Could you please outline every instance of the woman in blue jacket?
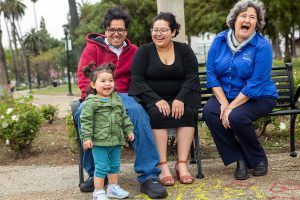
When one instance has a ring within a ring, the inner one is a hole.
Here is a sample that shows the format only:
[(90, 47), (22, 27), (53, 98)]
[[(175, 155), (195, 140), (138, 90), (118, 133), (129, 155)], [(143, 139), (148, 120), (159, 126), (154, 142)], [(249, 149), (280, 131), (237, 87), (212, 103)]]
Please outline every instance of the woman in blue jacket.
[(241, 0), (231, 10), (226, 20), (229, 30), (219, 33), (214, 40), (208, 54), (208, 58), (206, 67), (207, 71), (207, 87), (212, 89), (214, 95), (207, 103), (204, 107), (204, 119), (210, 130), (224, 164), (227, 165), (237, 161), (237, 166), (234, 175), (236, 179), (243, 180), (249, 178), (249, 169), (253, 169), (252, 174), (255, 176), (262, 176), (267, 174), (268, 168), (268, 162), (265, 152), (259, 142), (254, 129), (253, 122), (260, 117), (265, 115), (272, 111), (277, 102), (277, 90), (271, 78), (272, 58), (272, 48), (269, 42), (259, 33), (262, 29), (264, 24), (264, 10), (262, 5), (259, 1)]

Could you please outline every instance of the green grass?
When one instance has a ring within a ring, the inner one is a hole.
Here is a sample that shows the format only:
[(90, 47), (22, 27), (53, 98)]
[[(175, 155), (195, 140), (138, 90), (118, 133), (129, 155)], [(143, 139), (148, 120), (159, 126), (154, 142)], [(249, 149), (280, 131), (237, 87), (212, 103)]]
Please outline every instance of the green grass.
[[(300, 57), (298, 57), (292, 61), (293, 66), (293, 70), (294, 78), (295, 85), (298, 85), (300, 82)], [(284, 61), (282, 60), (273, 60), (273, 65), (275, 66), (279, 66), (284, 65)]]
[(293, 62), (294, 77), (295, 81), (296, 79), (299, 84), (300, 80), (300, 57), (296, 58)]
[[(32, 94), (50, 95), (67, 95), (69, 93), (68, 86), (69, 85), (61, 85), (57, 87), (49, 87), (38, 89), (34, 89), (32, 92)], [(77, 85), (72, 85), (72, 93), (76, 96), (80, 96), (81, 94), (79, 89)]]

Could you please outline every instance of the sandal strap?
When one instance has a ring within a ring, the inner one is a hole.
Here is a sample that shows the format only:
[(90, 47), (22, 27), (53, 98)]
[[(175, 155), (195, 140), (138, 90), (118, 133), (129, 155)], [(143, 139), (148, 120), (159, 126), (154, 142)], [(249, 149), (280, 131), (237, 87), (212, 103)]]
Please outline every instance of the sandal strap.
[(167, 164), (167, 161), (161, 161), (163, 162), (159, 162), (158, 165), (158, 166), (162, 165)]
[(184, 175), (179, 177), (180, 183), (186, 184), (190, 184), (194, 182), (194, 177), (193, 177), (189, 175)]
[(178, 160), (177, 163), (177, 164), (180, 163), (185, 163), (186, 165), (187, 161), (187, 160), (184, 161), (180, 160), (182, 161)]

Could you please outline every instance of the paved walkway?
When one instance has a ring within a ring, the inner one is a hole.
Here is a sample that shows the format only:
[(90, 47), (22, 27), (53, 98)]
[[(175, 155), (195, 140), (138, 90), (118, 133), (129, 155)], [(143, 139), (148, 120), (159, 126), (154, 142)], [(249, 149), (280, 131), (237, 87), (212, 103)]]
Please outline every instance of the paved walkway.
[[(283, 199), (296, 200), (300, 199), (300, 157), (294, 158), (289, 157), (288, 153), (283, 154), (276, 154), (268, 155), (269, 159), (269, 172), (267, 176), (261, 177), (251, 177), (247, 180), (243, 181), (237, 181), (233, 179), (234, 165), (224, 167), (220, 159), (209, 159), (203, 160), (204, 179), (197, 179), (193, 185), (183, 185), (176, 182), (176, 186), (168, 187), (169, 196), (165, 199), (176, 200), (186, 199), (193, 200), (221, 200), (228, 199), (232, 200), (243, 199), (251, 200), (258, 199), (264, 199), (275, 200)], [(30, 200), (34, 199), (53, 200), (69, 199), (76, 200), (86, 200), (91, 199), (91, 193), (80, 193), (78, 186), (78, 166), (0, 166), (0, 199), (11, 200)], [(130, 199), (150, 199), (139, 192), (139, 186), (136, 181), (133, 169), (133, 164), (122, 164), (121, 169), (122, 175), (120, 179), (120, 184), (131, 193)], [(191, 171), (196, 175), (196, 166), (191, 164)], [(174, 163), (171, 163), (171, 169), (174, 169)]]
[[(59, 114), (58, 112), (58, 117), (61, 118), (65, 117), (65, 116), (68, 112), (69, 109), (70, 111), (70, 106), (73, 99), (77, 99), (80, 98), (75, 96), (59, 95), (55, 95), (57, 96), (51, 95), (34, 95), (34, 99), (33, 103), (40, 105), (50, 104), (58, 106)], [(14, 94), (15, 96), (22, 95), (29, 95), (28, 90), (23, 90), (25, 91), (18, 91)]]
[[(231, 165), (227, 167), (223, 165), (220, 159), (209, 159), (203, 160), (203, 170), (205, 177), (204, 179), (197, 179), (193, 185), (182, 185), (177, 182), (175, 186), (167, 188), (170, 195), (165, 199), (176, 200), (186, 199), (193, 200), (222, 200), (227, 199), (232, 200), (245, 199), (250, 200), (259, 199), (278, 200), (276, 199), (300, 200), (300, 155), (295, 158), (290, 158), (288, 152), (283, 154), (274, 154), (268, 155), (269, 159), (269, 172), (267, 176), (261, 177), (251, 177), (247, 180), (243, 181), (238, 181), (234, 180), (233, 175), (235, 166)], [(80, 193), (78, 186), (78, 166), (74, 165), (70, 166), (66, 165), (62, 166), (36, 166), (0, 166), (0, 199), (7, 200), (59, 200), (63, 199), (68, 200), (80, 200), (91, 199), (91, 193)], [(120, 179), (120, 184), (131, 193), (130, 199), (150, 199), (139, 192), (139, 186), (136, 181), (133, 169), (133, 164), (121, 164), (122, 175)], [(74, 97), (62, 96), (35, 95), (35, 102), (39, 104), (57, 104), (59, 108), (59, 116), (62, 117), (66, 114), (69, 105)], [(191, 172), (196, 175), (196, 166), (191, 164)], [(171, 163), (171, 168), (174, 172), (174, 163)]]

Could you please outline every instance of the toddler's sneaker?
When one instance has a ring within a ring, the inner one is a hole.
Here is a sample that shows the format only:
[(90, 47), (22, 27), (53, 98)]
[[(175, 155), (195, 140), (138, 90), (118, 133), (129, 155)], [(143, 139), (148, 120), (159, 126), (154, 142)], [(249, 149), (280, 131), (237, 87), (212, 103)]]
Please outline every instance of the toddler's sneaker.
[(115, 184), (109, 184), (107, 188), (107, 197), (122, 199), (127, 197), (129, 196), (129, 192), (124, 190), (125, 189), (122, 189), (119, 185)]
[(101, 189), (95, 189), (93, 193), (93, 200), (109, 200), (109, 199), (106, 195), (105, 190)]

